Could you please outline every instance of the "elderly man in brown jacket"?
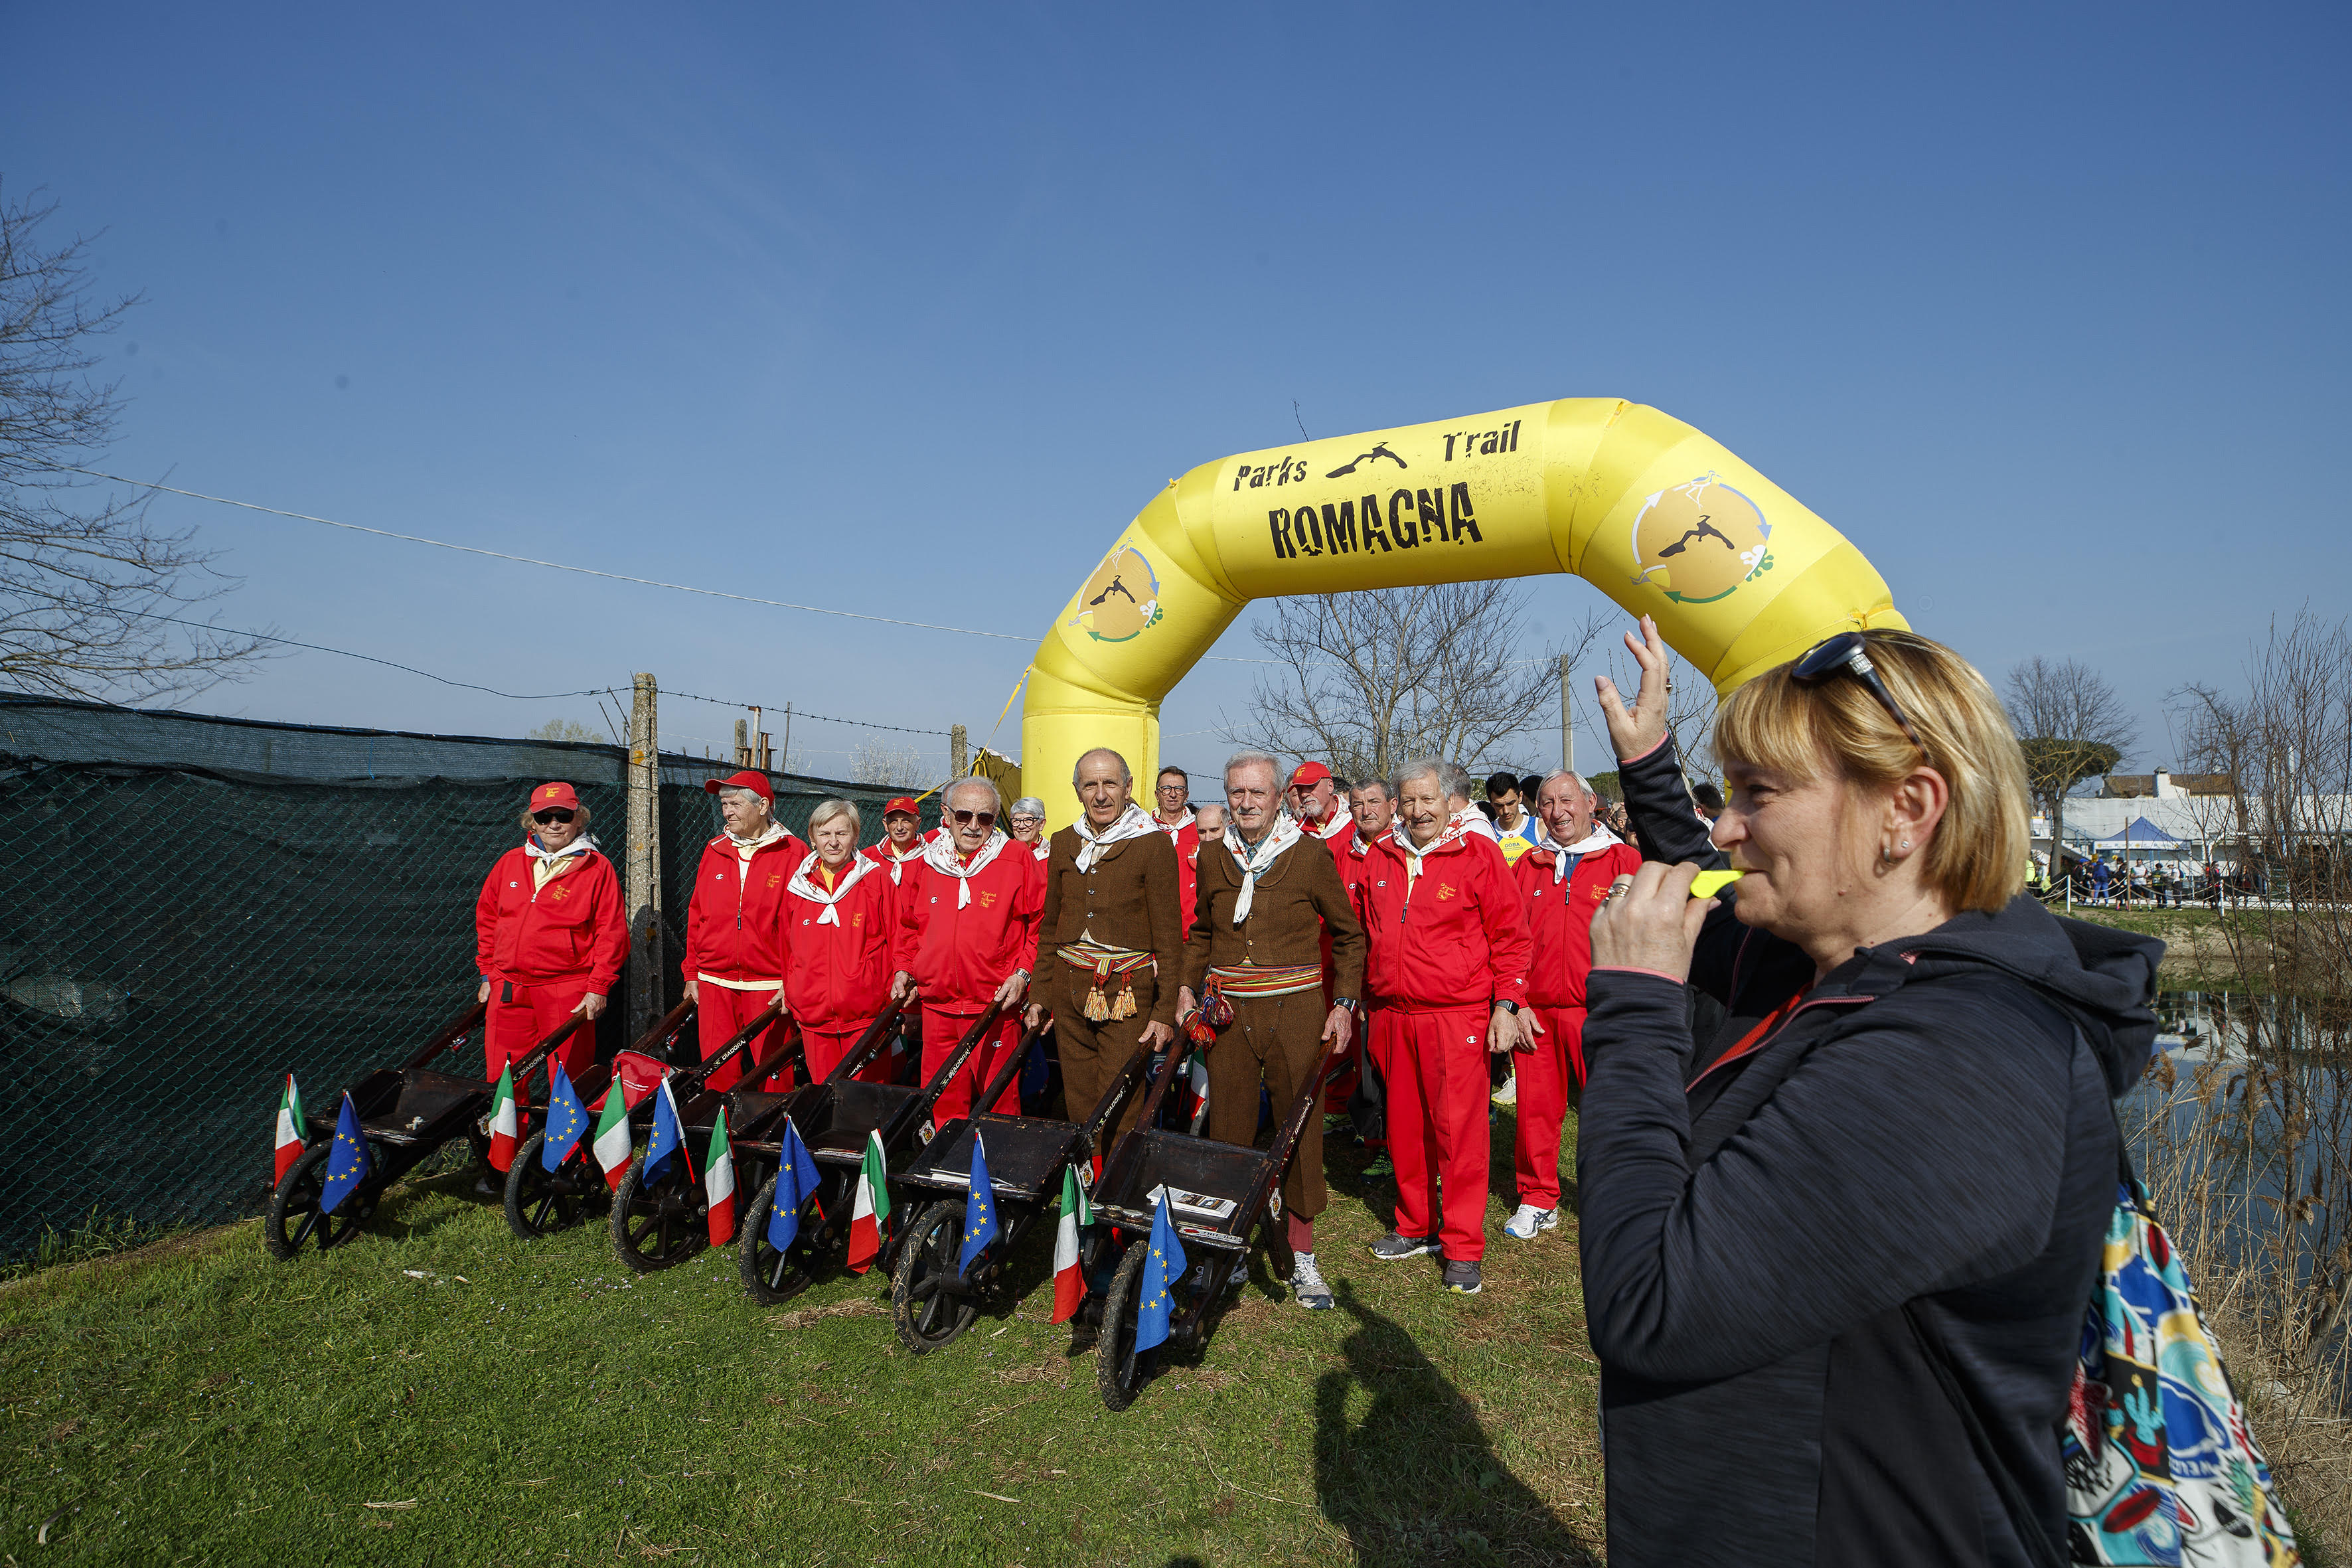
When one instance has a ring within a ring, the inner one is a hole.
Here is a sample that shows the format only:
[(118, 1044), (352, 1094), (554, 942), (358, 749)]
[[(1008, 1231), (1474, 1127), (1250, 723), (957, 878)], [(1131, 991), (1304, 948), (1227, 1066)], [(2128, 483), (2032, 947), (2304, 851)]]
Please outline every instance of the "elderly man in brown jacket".
[[(1174, 1037), (1175, 994), (1183, 950), (1178, 862), (1172, 843), (1130, 797), (1133, 777), (1122, 755), (1099, 747), (1082, 755), (1073, 773), (1082, 810), (1078, 822), (1050, 836), (1043, 918), (1032, 974), (1029, 1026), (1034, 1032), (1049, 1011), (1054, 1018), (1067, 1114), (1081, 1122), (1094, 1110), (1119, 1070), (1140, 1044), (1163, 1051)], [(1105, 1131), (1106, 1153), (1135, 1108), (1131, 1102)]]
[[(1344, 1051), (1352, 1034), (1366, 959), (1365, 935), (1329, 852), (1280, 809), (1280, 769), (1273, 757), (1244, 751), (1228, 761), (1223, 779), (1231, 821), (1221, 846), (1204, 846), (1199, 860), (1194, 922), (1185, 942), (1184, 992), (1179, 998), (1180, 1023), (1213, 994), (1231, 1005), (1232, 1022), (1220, 1026), (1209, 1059), (1209, 1131), (1213, 1139), (1246, 1146), (1255, 1141), (1261, 1081), (1279, 1115), (1285, 1114), (1331, 1041)], [(1326, 1310), (1335, 1305), (1315, 1259), (1312, 1221), (1328, 1204), (1323, 1175), (1321, 1117), (1310, 1113), (1286, 1175), (1283, 1194), (1289, 1243), (1297, 1262), (1291, 1283), (1302, 1307)], [(1323, 937), (1331, 937), (1333, 1005), (1324, 1011)]]

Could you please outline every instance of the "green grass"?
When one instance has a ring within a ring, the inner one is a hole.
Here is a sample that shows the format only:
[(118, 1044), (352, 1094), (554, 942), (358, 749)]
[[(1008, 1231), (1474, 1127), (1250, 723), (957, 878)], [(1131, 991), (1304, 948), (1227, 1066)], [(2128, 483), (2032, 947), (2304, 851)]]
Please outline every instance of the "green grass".
[[(1363, 1252), (1387, 1222), (1386, 1186), (1364, 1191), (1353, 1150), (1332, 1154), (1333, 1207), (1318, 1225), (1318, 1251), (1342, 1308), (1318, 1315), (1270, 1297), (1263, 1262), (1196, 1362), (1172, 1367), (1120, 1415), (1101, 1407), (1092, 1352), (1050, 1323), (1049, 1234), (1037, 1226), (1015, 1267), (1027, 1289), (1015, 1310), (926, 1358), (898, 1346), (878, 1278), (834, 1277), (781, 1310), (756, 1307), (740, 1291), (732, 1248), (641, 1279), (617, 1263), (601, 1223), (527, 1245), (457, 1175), (399, 1189), (365, 1237), (289, 1266), (267, 1258), (255, 1223), (185, 1236), (121, 1258), (56, 1268), (0, 1288), (0, 1378), (8, 1415), (0, 1499), (0, 1561), (17, 1563), (520, 1563), (678, 1558), (698, 1563), (1576, 1563), (1598, 1560), (1601, 1532), (1594, 1368), (1585, 1339), (1570, 1221), (1528, 1247), (1500, 1237), (1501, 1202), (1491, 1207), (1486, 1294), (1447, 1298), (1431, 1259), (1383, 1265)], [(1508, 1188), (1510, 1121), (1497, 1128), (1495, 1187)]]

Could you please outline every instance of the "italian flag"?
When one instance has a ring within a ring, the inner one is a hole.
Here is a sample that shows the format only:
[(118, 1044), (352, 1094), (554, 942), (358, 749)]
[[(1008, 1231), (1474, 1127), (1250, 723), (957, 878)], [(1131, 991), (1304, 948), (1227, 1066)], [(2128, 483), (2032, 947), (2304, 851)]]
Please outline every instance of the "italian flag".
[(295, 1079), (290, 1072), (287, 1075), (276, 1117), (275, 1136), (275, 1183), (282, 1183), (288, 1172), (302, 1152), (304, 1147), (302, 1132), (305, 1118)]
[(1079, 1228), (1094, 1223), (1090, 1202), (1072, 1166), (1066, 1168), (1055, 1249), (1055, 1300), (1051, 1322), (1066, 1322), (1076, 1314), (1087, 1293), (1079, 1259)]
[(714, 1128), (704, 1173), (711, 1246), (721, 1247), (732, 1240), (736, 1233), (735, 1183), (725, 1112), (721, 1107)]
[(599, 1103), (599, 1117), (592, 1141), (592, 1152), (604, 1173), (609, 1187), (616, 1190), (625, 1176), (632, 1159), (633, 1139), (620, 1079), (617, 1073)]
[(891, 1207), (887, 1185), (887, 1165), (877, 1131), (870, 1130), (855, 1195), (848, 1238), (846, 1262), (852, 1271), (863, 1274), (878, 1256)]
[(510, 1060), (502, 1068), (501, 1076), (495, 1089), (490, 1116), (490, 1144), (487, 1158), (492, 1167), (502, 1173), (509, 1171), (519, 1140), (518, 1114), (515, 1100), (511, 1064)]

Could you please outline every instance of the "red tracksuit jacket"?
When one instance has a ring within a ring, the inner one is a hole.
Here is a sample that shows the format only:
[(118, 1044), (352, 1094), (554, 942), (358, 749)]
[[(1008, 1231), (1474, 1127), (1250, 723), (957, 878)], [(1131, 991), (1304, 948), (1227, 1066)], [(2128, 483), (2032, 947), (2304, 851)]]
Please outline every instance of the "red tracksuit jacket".
[(581, 864), (534, 890), (531, 858), (520, 845), (500, 857), (486, 879), (477, 903), (478, 971), (486, 978), (536, 985), (586, 977), (588, 991), (604, 995), (615, 984), (630, 947), (630, 936), (620, 881), (608, 858), (592, 848), (583, 854)]
[(1180, 912), (1182, 921), (1181, 931), (1190, 931), (1193, 921), (1197, 887), (1197, 858), (1200, 844), (1198, 823), (1190, 820), (1172, 829), (1155, 816), (1154, 826), (1171, 839), (1178, 859)]
[(1564, 880), (1555, 881), (1556, 853), (1545, 847), (1525, 852), (1511, 871), (1527, 904), (1533, 943), (1528, 990), (1529, 1002), (1545, 1007), (1580, 1008), (1586, 1005), (1585, 986), (1591, 965), (1591, 924), (1614, 878), (1636, 873), (1642, 861), (1638, 850), (1622, 842), (1582, 856)]
[(789, 832), (755, 850), (745, 876), (735, 842), (723, 834), (709, 841), (700, 859), (688, 914), (688, 941), (682, 975), (689, 982), (705, 973), (724, 981), (774, 982), (784, 973), (783, 912), (785, 885), (810, 848)]
[(1531, 942), (1524, 900), (1498, 847), (1481, 834), (1468, 834), (1423, 858), (1422, 873), (1408, 891), (1408, 867), (1399, 833), (1371, 847), (1364, 871), (1370, 953), (1368, 968), (1368, 990), (1408, 1012), (1488, 1008), (1498, 1000), (1525, 1004)]
[(1046, 886), (1045, 867), (1026, 845), (1008, 843), (982, 872), (970, 879), (972, 898), (968, 907), (958, 908), (959, 879), (941, 874), (922, 859), (906, 861), (898, 890), (899, 922), (893, 965), (914, 975), (923, 1004), (949, 1011), (976, 1013), (985, 1007), (1005, 978), (1034, 957)]
[[(788, 1008), (805, 1028), (830, 1030), (865, 1026), (884, 1012), (896, 966), (893, 956), (897, 921), (896, 893), (886, 865), (861, 878), (834, 906), (839, 923), (817, 923), (826, 905), (786, 892), (784, 906), (786, 957), (784, 993)], [(810, 868), (810, 879), (824, 885), (815, 867)]]

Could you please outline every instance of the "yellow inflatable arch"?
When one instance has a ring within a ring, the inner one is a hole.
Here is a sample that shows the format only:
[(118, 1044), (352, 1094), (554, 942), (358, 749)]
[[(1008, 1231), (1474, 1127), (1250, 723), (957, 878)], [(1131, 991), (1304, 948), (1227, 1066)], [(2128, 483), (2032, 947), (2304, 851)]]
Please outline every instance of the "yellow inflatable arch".
[(1706, 435), (1654, 409), (1613, 399), (1565, 400), (1242, 454), (1196, 468), (1150, 500), (1076, 593), (1040, 645), (1027, 679), (1023, 731), (1024, 780), (1059, 826), (1076, 812), (1064, 781), (1086, 749), (1110, 745), (1135, 763), (1142, 801), (1159, 764), (1159, 703), (1254, 598), (1562, 573), (1582, 576), (1633, 615), (1654, 614), (1667, 642), (1726, 691), (1841, 628), (1906, 626), (1879, 573), (1837, 531)]

